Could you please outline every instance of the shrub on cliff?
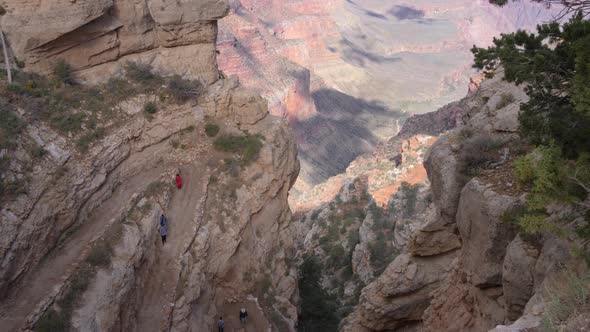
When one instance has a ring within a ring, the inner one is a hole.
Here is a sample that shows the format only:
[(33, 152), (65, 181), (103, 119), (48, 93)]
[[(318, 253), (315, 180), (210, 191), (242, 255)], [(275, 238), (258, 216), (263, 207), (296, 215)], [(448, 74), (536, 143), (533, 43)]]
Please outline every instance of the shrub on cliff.
[(59, 60), (54, 66), (53, 71), (53, 73), (56, 79), (61, 82), (65, 84), (73, 84), (74, 82), (73, 74), (73, 70), (71, 66), (63, 60)]
[(262, 142), (260, 136), (247, 134), (242, 136), (236, 135), (224, 135), (214, 140), (214, 147), (219, 150), (227, 152), (231, 152), (240, 154), (242, 164), (247, 164), (257, 158), (260, 150), (262, 147)]
[[(530, 233), (549, 231), (555, 233), (562, 233), (567, 230), (555, 218), (551, 219), (546, 207), (553, 203), (571, 204), (583, 211), (590, 210), (586, 197), (590, 194), (590, 154), (584, 152), (575, 160), (568, 160), (563, 158), (559, 147), (553, 145), (540, 147), (530, 154), (516, 160), (515, 173), (520, 183), (529, 189), (525, 210), (518, 215), (517, 220), (523, 231)], [(590, 234), (586, 234), (585, 230), (589, 227), (590, 223), (586, 222), (571, 224), (576, 232), (584, 238), (590, 238)]]
[(215, 137), (219, 132), (220, 128), (218, 125), (209, 123), (205, 125), (205, 132), (208, 137)]
[(168, 85), (168, 89), (170, 93), (175, 100), (180, 103), (185, 102), (191, 98), (195, 98), (202, 94), (203, 90), (203, 86), (201, 82), (184, 79), (180, 75), (175, 75), (170, 78)]
[(147, 84), (157, 83), (162, 80), (161, 76), (154, 73), (151, 65), (143, 63), (128, 62), (125, 68), (127, 77), (132, 80), (138, 83)]
[(590, 151), (590, 22), (580, 14), (575, 16), (568, 22), (562, 25), (556, 22), (538, 26), (536, 35), (522, 30), (509, 34), (502, 34), (500, 38), (495, 38), (493, 46), (486, 49), (474, 47), (472, 51), (475, 57), (475, 67), (483, 69), (488, 76), (492, 76), (500, 67), (504, 68), (505, 79), (518, 85), (523, 85), (530, 99), (527, 103), (522, 104), (519, 117), (521, 134), (536, 144), (549, 144), (553, 142), (561, 148), (566, 157), (576, 157), (581, 151)]
[(476, 174), (480, 169), (484, 168), (489, 164), (499, 158), (499, 150), (503, 143), (502, 141), (487, 134), (483, 134), (471, 137), (464, 141), (461, 148), (460, 159), (459, 157), (464, 173), (469, 174)]
[(10, 106), (2, 100), (0, 103), (0, 150), (5, 149), (11, 147), (15, 144), (15, 139), (17, 135), (21, 132), (25, 125), (23, 121), (12, 111)]

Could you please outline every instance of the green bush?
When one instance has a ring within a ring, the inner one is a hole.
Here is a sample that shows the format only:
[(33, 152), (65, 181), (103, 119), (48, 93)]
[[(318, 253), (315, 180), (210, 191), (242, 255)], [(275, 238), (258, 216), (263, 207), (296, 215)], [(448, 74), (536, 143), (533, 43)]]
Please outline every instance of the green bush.
[(257, 158), (260, 150), (262, 147), (262, 142), (259, 136), (251, 135), (240, 136), (234, 135), (225, 135), (215, 139), (214, 144), (215, 148), (221, 151), (237, 153), (241, 155), (241, 160), (243, 164), (247, 164)]
[(69, 284), (68, 289), (62, 298), (58, 302), (59, 307), (66, 313), (70, 314), (74, 311), (75, 306), (82, 295), (88, 287), (95, 273), (95, 268), (87, 263), (82, 263), (81, 265), (71, 278)]
[(60, 332), (68, 331), (70, 327), (70, 323), (69, 321), (70, 317), (66, 315), (62, 312), (58, 312), (53, 309), (49, 309), (43, 314), (37, 322), (34, 327), (34, 332), (51, 332), (62, 331)]
[(148, 102), (144, 105), (144, 109), (143, 109), (146, 114), (152, 115), (156, 113), (158, 109), (157, 108), (156, 104), (153, 102)]
[(497, 103), (496, 108), (497, 110), (505, 107), (514, 102), (515, 100), (514, 96), (510, 93), (502, 93), (500, 97), (501, 97), (500, 101)]
[(53, 69), (53, 73), (56, 79), (61, 82), (65, 84), (69, 84), (70, 85), (74, 83), (73, 72), (73, 70), (71, 66), (62, 59), (61, 59), (54, 65)]
[(106, 91), (118, 99), (122, 99), (136, 94), (137, 92), (135, 89), (126, 79), (116, 78), (112, 77), (114, 78), (110, 78), (105, 87)]
[(16, 137), (17, 137), (25, 126), (25, 124), (6, 104), (2, 103), (0, 106), (0, 150), (14, 146)]
[(15, 64), (16, 62), (17, 67), (21, 69), (25, 67), (26, 65), (24, 61), (20, 59), (15, 59)]
[(327, 262), (327, 267), (329, 268), (333, 268), (338, 269), (345, 265), (346, 261), (346, 252), (343, 247), (339, 244), (334, 244), (336, 245), (333, 245), (328, 253)]
[(147, 187), (144, 194), (147, 197), (153, 197), (158, 195), (165, 191), (166, 191), (167, 184), (160, 180), (156, 180), (158, 181), (151, 182)]
[(208, 137), (214, 137), (219, 133), (220, 129), (221, 128), (217, 125), (215, 124), (206, 124), (205, 127), (205, 132)]
[(534, 159), (532, 155), (527, 155), (518, 158), (515, 160), (514, 165), (515, 174), (520, 185), (527, 186), (531, 185), (535, 177), (535, 168)]
[(47, 152), (43, 147), (39, 146), (35, 146), (31, 151), (31, 154), (34, 158), (39, 159), (43, 157), (47, 154)]
[(111, 245), (105, 240), (99, 240), (93, 246), (89, 255), (86, 260), (90, 265), (97, 267), (106, 267), (110, 266), (111, 261), (111, 257), (113, 253)]
[(499, 148), (503, 145), (503, 141), (485, 134), (479, 134), (481, 135), (474, 136), (464, 141), (461, 149), (460, 160), (463, 169), (466, 174), (473, 174), (478, 172), (481, 168), (485, 168), (488, 164), (498, 159), (499, 157)]
[(353, 251), (356, 246), (360, 241), (360, 236), (358, 231), (353, 231), (348, 234), (347, 243), (348, 248), (352, 251)]
[(198, 81), (193, 81), (185, 79), (178, 75), (175, 75), (170, 78), (168, 85), (168, 90), (175, 100), (180, 103), (185, 102), (191, 98), (195, 98), (199, 96), (202, 92), (203, 88), (202, 84)]
[(83, 122), (86, 117), (84, 113), (73, 113), (61, 112), (55, 114), (51, 116), (50, 121), (53, 126), (60, 131), (64, 133), (75, 133), (81, 130)]
[(336, 313), (338, 308), (335, 297), (331, 295), (321, 287), (321, 278), (323, 269), (315, 256), (307, 255), (303, 258), (303, 262), (299, 267), (299, 274), (298, 283), (300, 299), (299, 306), (300, 307), (298, 321), (298, 331), (306, 332), (313, 331), (337, 331), (340, 318)]
[(103, 128), (100, 128), (93, 130), (83, 135), (79, 138), (77, 142), (77, 146), (80, 150), (82, 152), (86, 152), (92, 143), (104, 137), (105, 133), (104, 129)]
[(590, 279), (587, 275), (579, 276), (570, 271), (564, 271), (558, 277), (554, 279), (551, 285), (547, 288), (548, 300), (542, 318), (543, 327), (545, 331), (564, 331), (563, 323), (570, 320), (580, 313), (590, 304)]
[(590, 87), (590, 44), (587, 40), (590, 36), (590, 22), (581, 15), (573, 15), (569, 21), (563, 24), (556, 22), (539, 25), (536, 33), (520, 30), (494, 39), (493, 45), (488, 48), (473, 48), (475, 67), (483, 69), (487, 76), (491, 76), (502, 66), (505, 80), (523, 86), (530, 100), (522, 105), (519, 115), (519, 128), (522, 135), (536, 145), (546, 145), (553, 142), (560, 147), (566, 158), (576, 158), (580, 151), (590, 151)]
[(151, 65), (142, 63), (128, 62), (125, 68), (127, 77), (132, 80), (139, 83), (150, 83), (161, 80), (161, 77), (152, 72), (153, 69)]
[[(547, 219), (548, 215), (546, 208), (551, 202), (560, 202), (565, 204), (582, 202), (586, 199), (590, 185), (590, 155), (584, 153), (575, 161), (563, 160), (560, 148), (553, 145), (540, 147), (530, 154), (518, 160), (516, 166), (517, 177), (531, 187), (530, 192), (527, 196), (525, 212), (518, 217), (518, 224), (525, 233), (539, 233), (547, 231), (558, 234), (566, 231), (561, 226)], [(578, 234), (582, 235), (587, 234), (583, 230), (586, 225), (579, 225)]]
[(8, 91), (12, 92), (19, 95), (27, 95), (27, 93), (23, 86), (17, 83), (11, 83), (6, 86)]

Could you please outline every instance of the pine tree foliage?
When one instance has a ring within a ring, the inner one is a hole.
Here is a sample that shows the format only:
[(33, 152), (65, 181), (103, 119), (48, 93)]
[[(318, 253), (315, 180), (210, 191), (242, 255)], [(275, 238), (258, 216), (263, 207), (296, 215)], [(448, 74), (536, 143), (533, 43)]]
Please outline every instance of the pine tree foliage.
[(555, 22), (538, 26), (537, 33), (529, 33), (522, 30), (509, 34), (502, 34), (500, 38), (494, 39), (493, 46), (486, 48), (473, 47), (472, 51), (475, 57), (474, 67), (484, 70), (487, 76), (492, 76), (502, 67), (504, 71), (505, 79), (518, 85), (523, 85), (530, 98), (529, 102), (521, 105), (520, 124), (521, 134), (536, 144), (549, 144), (554, 141), (568, 157), (576, 157), (579, 152), (590, 150), (590, 23), (580, 13), (563, 25)]

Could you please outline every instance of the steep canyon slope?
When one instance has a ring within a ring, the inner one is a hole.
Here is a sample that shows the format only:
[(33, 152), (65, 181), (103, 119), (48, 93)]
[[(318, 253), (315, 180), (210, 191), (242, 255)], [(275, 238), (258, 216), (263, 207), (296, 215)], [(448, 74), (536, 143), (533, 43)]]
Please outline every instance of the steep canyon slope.
[(236, 74), (246, 86), (257, 88), (269, 101), (271, 113), (287, 118), (296, 133), (302, 164), (302, 173), (293, 193), (297, 197), (304, 197), (313, 186), (343, 172), (356, 157), (371, 151), (380, 143), (394, 136), (400, 129), (399, 123), (412, 114), (431, 111), (454, 100), (462, 98), (472, 75), (470, 48), (474, 45), (488, 45), (496, 34), (522, 28), (532, 28), (538, 23), (551, 18), (552, 13), (541, 6), (527, 2), (512, 2), (501, 10), (484, 1), (400, 1), (388, 2), (368, 0), (352, 1), (335, 0), (325, 1), (305, 0), (301, 1), (277, 0), (273, 1), (235, 0), (230, 2), (230, 14), (220, 22), (219, 55), (220, 69), (227, 75)]
[[(3, 330), (154, 331), (202, 331), (214, 328), (218, 316), (226, 316), (226, 328), (238, 328), (237, 310), (244, 305), (251, 313), (251, 324), (246, 330), (292, 330), (297, 316), (296, 272), (291, 263), (293, 240), (289, 228), (291, 216), (286, 197), (299, 172), (295, 141), (285, 121), (269, 114), (265, 100), (240, 86), (235, 78), (219, 80), (215, 59), (216, 20), (226, 14), (229, 7), (222, 1), (55, 1), (32, 2), (8, 1), (2, 7), (7, 11), (2, 21), (14, 59), (24, 62), (24, 71), (16, 70), (14, 84), (8, 85), (3, 76), (0, 91), (2, 122), (1, 166), (0, 283), (0, 322)], [(168, 215), (169, 225), (167, 243), (160, 242), (158, 221), (161, 213)], [(185, 177), (181, 190), (171, 186), (176, 172)], [(34, 72), (50, 73), (60, 67), (63, 75), (41, 76)], [(228, 140), (238, 143), (239, 149), (227, 148)], [(79, 82), (96, 82), (101, 84), (84, 85)]]

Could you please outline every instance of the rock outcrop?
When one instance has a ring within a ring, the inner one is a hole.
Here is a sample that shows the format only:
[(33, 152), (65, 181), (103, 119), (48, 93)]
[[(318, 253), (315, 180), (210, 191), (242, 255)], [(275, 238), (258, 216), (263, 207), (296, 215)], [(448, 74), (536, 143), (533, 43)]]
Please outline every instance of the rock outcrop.
[(343, 323), (342, 331), (372, 331), (395, 330), (399, 329), (410, 330), (417, 328), (420, 324), (423, 312), (429, 306), (431, 298), (430, 294), (444, 278), (452, 266), (455, 253), (451, 252), (435, 258), (413, 257), (407, 254), (400, 255), (391, 263), (379, 278), (363, 289), (359, 304), (356, 309)]
[[(552, 288), (553, 277), (559, 273), (558, 262), (575, 267), (568, 249), (572, 243), (548, 234), (540, 236), (518, 235), (517, 228), (505, 219), (524, 204), (524, 193), (517, 185), (512, 171), (513, 148), (517, 143), (518, 103), (527, 100), (523, 91), (496, 78), (482, 82), (480, 87), (455, 105), (464, 108), (461, 127), (441, 138), (430, 147), (424, 161), (430, 183), (433, 205), (409, 240), (408, 253), (398, 257), (379, 278), (363, 289), (359, 304), (341, 324), (340, 331), (384, 331), (388, 330), (453, 331), (528, 331), (539, 327), (547, 298), (546, 288)], [(512, 142), (508, 148), (500, 148), (487, 164), (474, 175), (466, 166), (464, 149), (469, 142), (469, 135), (477, 135), (502, 142)], [(422, 261), (428, 262), (428, 267), (421, 265)], [(424, 275), (437, 276), (424, 279)]]
[(217, 21), (228, 13), (229, 7), (224, 0), (185, 0), (173, 2), (154, 0), (139, 2), (128, 0), (86, 0), (67, 2), (55, 0), (26, 2), (11, 0), (3, 3), (7, 13), (3, 18), (2, 24), (15, 56), (24, 62), (26, 70), (49, 72), (58, 60), (64, 60), (76, 70), (80, 79), (92, 82), (108, 80), (111, 76), (120, 74), (125, 63), (129, 61), (148, 63), (164, 74), (178, 74), (210, 84), (218, 78), (215, 45), (217, 33)]

